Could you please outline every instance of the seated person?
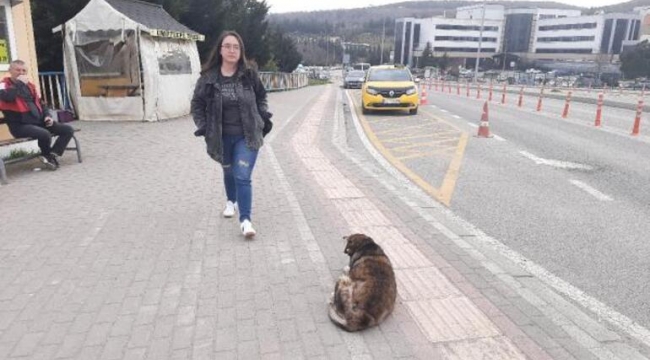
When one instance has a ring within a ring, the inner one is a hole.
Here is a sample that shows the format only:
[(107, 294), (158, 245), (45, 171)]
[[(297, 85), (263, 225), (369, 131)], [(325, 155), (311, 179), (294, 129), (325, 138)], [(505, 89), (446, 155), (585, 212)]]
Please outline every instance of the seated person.
[[(34, 84), (28, 78), (25, 62), (21, 60), (15, 60), (10, 63), (9, 71), (10, 76), (0, 81), (0, 109), (4, 114), (10, 132), (14, 138), (33, 138), (37, 140), (41, 153), (41, 160), (47, 169), (55, 170), (60, 166), (57, 157), (62, 156), (75, 131), (71, 126), (55, 122), (49, 114), (47, 107), (43, 104)], [(52, 135), (59, 135), (53, 147), (51, 143)]]

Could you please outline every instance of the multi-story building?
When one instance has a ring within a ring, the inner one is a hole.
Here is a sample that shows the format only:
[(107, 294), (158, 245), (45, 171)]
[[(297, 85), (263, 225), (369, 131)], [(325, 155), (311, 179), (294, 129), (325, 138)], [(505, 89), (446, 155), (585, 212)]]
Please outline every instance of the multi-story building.
[(635, 43), (639, 35), (640, 21), (638, 13), (622, 14), (601, 14), (594, 15), (540, 20), (537, 25), (537, 30), (533, 40), (534, 46), (532, 50), (534, 54), (533, 59), (554, 59), (595, 60), (602, 55), (609, 55), (613, 58), (621, 53), (624, 45)]
[(395, 62), (414, 66), (417, 59), (421, 55), (428, 43), (431, 44), (434, 55), (440, 56), (446, 53), (451, 57), (475, 57), (479, 46), (479, 39), (481, 38), (482, 57), (491, 57), (498, 51), (500, 44), (502, 22), (497, 20), (484, 20), (482, 34), (481, 33), (481, 20), (434, 18), (424, 19), (406, 18), (396, 21)]
[(430, 43), (436, 57), (445, 53), (450, 57), (473, 63), (477, 57), (485, 58), (504, 53), (515, 55), (526, 60), (569, 60), (602, 61), (603, 55), (608, 55), (609, 60), (615, 60), (624, 47), (635, 44), (644, 33), (644, 29), (650, 28), (650, 20), (644, 28), (641, 19), (643, 12), (650, 19), (650, 7), (639, 9), (633, 13), (582, 15), (579, 9), (518, 8), (506, 9), (501, 5), (474, 5), (457, 8), (456, 17), (452, 19), (439, 17), (424, 19), (406, 18), (396, 19), (395, 62), (415, 66), (426, 44)]
[(485, 9), (485, 21), (482, 17), (483, 9), (479, 7), (479, 13), (477, 17), (472, 13), (474, 6), (459, 8), (456, 18), (435, 17), (426, 19), (406, 18), (397, 19), (395, 27), (395, 49), (394, 62), (415, 66), (418, 58), (429, 42), (436, 57), (445, 53), (451, 58), (476, 58), (479, 46), (481, 47), (480, 57), (484, 58), (493, 56), (499, 51), (503, 28), (503, 5), (487, 5)]
[(640, 22), (639, 41), (650, 40), (650, 6), (643, 7), (638, 7), (633, 10), (640, 14)]

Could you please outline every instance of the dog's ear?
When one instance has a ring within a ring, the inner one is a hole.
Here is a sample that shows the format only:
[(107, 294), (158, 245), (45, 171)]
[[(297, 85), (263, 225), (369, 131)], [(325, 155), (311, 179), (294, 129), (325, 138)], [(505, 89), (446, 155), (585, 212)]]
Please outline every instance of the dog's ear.
[(347, 244), (344, 253), (345, 253), (351, 256), (359, 249), (368, 243), (373, 242), (371, 238), (364, 234), (359, 233), (355, 233), (347, 237)]

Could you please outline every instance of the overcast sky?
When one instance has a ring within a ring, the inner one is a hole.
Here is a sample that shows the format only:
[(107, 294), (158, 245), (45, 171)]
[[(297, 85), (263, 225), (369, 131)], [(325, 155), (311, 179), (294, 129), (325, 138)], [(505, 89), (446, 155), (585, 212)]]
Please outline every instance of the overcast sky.
[[(323, 0), (318, 1), (314, 0), (266, 0), (267, 4), (271, 6), (270, 13), (280, 13), (298, 11), (311, 11), (350, 8), (358, 8), (370, 6), (375, 6), (401, 2), (401, 0)], [(620, 0), (557, 0), (558, 2), (585, 7), (595, 7), (625, 2)]]

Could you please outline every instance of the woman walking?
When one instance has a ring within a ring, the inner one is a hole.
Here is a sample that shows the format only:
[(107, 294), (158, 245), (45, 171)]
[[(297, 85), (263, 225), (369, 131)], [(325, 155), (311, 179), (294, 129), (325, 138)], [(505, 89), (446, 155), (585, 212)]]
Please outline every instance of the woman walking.
[(204, 136), (209, 156), (222, 165), (227, 202), (222, 215), (227, 218), (233, 217), (238, 210), (241, 232), (247, 238), (252, 238), (256, 233), (251, 221), (252, 197), (252, 189), (251, 178), (259, 150), (263, 143), (263, 137), (270, 129), (265, 126), (271, 116), (268, 109), (266, 92), (256, 70), (249, 66), (245, 56), (244, 44), (239, 34), (233, 31), (225, 31), (219, 38), (202, 70), (201, 76), (196, 85), (191, 105), (191, 112), (197, 128), (195, 136)]

